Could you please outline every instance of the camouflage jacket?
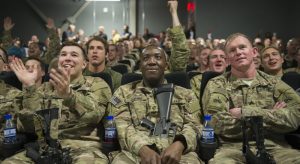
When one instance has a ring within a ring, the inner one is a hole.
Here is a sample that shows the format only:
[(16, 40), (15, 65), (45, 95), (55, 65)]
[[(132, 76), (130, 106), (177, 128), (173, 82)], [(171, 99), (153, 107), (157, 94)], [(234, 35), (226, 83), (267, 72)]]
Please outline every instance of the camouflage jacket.
[[(246, 116), (263, 116), (264, 122), (264, 129), (266, 134), (266, 138), (273, 139), (277, 138), (279, 142), (283, 141), (282, 134), (297, 129), (300, 123), (300, 98), (292, 88), (276, 77), (268, 75), (258, 70), (255, 77), (250, 85), (243, 80), (232, 77), (229, 72), (210, 80), (207, 85), (203, 97), (203, 104), (205, 113), (208, 113), (213, 115), (212, 121), (215, 131), (221, 138), (239, 141), (242, 141), (241, 121), (232, 117), (228, 110), (234, 108), (242, 108), (242, 118)], [(273, 110), (274, 103), (284, 101), (287, 105), (287, 107), (281, 109)]]
[(171, 54), (169, 62), (170, 62), (170, 70), (171, 72), (180, 71), (186, 71), (187, 63), (190, 52), (190, 51), (188, 48), (185, 35), (182, 27), (181, 26), (177, 26), (167, 30), (171, 38), (172, 42)]
[(5, 122), (4, 117), (5, 114), (10, 114), (14, 117), (14, 121), (16, 124), (16, 113), (22, 109), (22, 92), (19, 90), (11, 86), (6, 84), (1, 80), (0, 83), (0, 140), (2, 139), (3, 135), (3, 130)]
[[(152, 93), (152, 89), (144, 86), (142, 81), (137, 81), (122, 86), (115, 92), (111, 100), (111, 114), (115, 116), (115, 120), (118, 133), (118, 138), (122, 149), (126, 150), (136, 155), (138, 155), (140, 148), (146, 145), (155, 145), (158, 150), (162, 151), (173, 143), (174, 138), (170, 137), (167, 139), (153, 136), (149, 136), (150, 130), (146, 128), (142, 127), (140, 123), (141, 119), (146, 118), (155, 123), (159, 120), (159, 114), (158, 107)], [(174, 90), (175, 90), (171, 107), (171, 117), (170, 115), (171, 122), (177, 125), (177, 135), (183, 135), (186, 141), (187, 145), (184, 153), (195, 151), (196, 145), (196, 133), (202, 129), (202, 125), (200, 123), (200, 119), (199, 104), (195, 96), (192, 91), (175, 85)]]
[(190, 82), (191, 88), (194, 92), (198, 99), (199, 101), (200, 97), (200, 91), (202, 76), (202, 74), (200, 74), (195, 76), (190, 80)]
[[(105, 68), (103, 72), (104, 72), (108, 73), (111, 77), (112, 79), (112, 83), (113, 87), (112, 90), (114, 91), (118, 88), (120, 87), (121, 83), (122, 74), (119, 73), (109, 68)], [(93, 74), (94, 73), (90, 71), (86, 68), (83, 73), (85, 76), (89, 76)]]
[(57, 57), (59, 53), (60, 47), (60, 39), (58, 33), (57, 33), (55, 28), (51, 29), (47, 29), (48, 35), (48, 36), (50, 40), (49, 46), (47, 50), (41, 58), (41, 59), (45, 64), (49, 64), (53, 58)]
[[(81, 77), (77, 82), (73, 82), (70, 86), (72, 89), (72, 96), (67, 99), (63, 99), (57, 96), (54, 89), (49, 83), (45, 83), (40, 87), (38, 89), (34, 86), (28, 87), (23, 89), (24, 94), (23, 101), (23, 106), (24, 108), (20, 114), (19, 112), (19, 118), (20, 122), (18, 123), (22, 130), (28, 132), (36, 132), (36, 129), (32, 128), (36, 126), (34, 123), (34, 119), (30, 119), (30, 112), (34, 112), (41, 109), (54, 108), (59, 108), (58, 130), (51, 127), (51, 132), (53, 136), (58, 135), (58, 139), (71, 139), (86, 140), (86, 139), (99, 123), (103, 116), (106, 112), (108, 102), (111, 96), (111, 92), (109, 87), (103, 80), (99, 78), (89, 77), (85, 77), (81, 76)], [(91, 138), (91, 140), (97, 140), (100, 138)]]

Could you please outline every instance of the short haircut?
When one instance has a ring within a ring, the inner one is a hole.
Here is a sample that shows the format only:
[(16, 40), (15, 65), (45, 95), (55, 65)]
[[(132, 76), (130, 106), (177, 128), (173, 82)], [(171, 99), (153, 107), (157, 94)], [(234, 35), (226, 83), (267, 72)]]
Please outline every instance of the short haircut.
[(104, 46), (105, 50), (105, 55), (108, 51), (108, 44), (106, 40), (101, 37), (97, 36), (95, 36), (91, 38), (86, 44), (87, 54), (89, 50), (89, 46), (92, 41), (97, 41), (101, 42)]
[(161, 52), (162, 53), (164, 54), (166, 61), (168, 61), (168, 56), (166, 52), (165, 53), (165, 49), (164, 51), (161, 47), (151, 44), (150, 44), (146, 46), (143, 50), (141, 54), (141, 55), (145, 53), (146, 50), (152, 48), (159, 49)]
[(224, 47), (226, 48), (230, 42), (234, 39), (238, 37), (242, 37), (246, 38), (249, 42), (252, 47), (252, 42), (250, 38), (244, 34), (240, 33), (235, 33), (230, 35), (229, 35), (226, 40), (225, 46)]
[(81, 47), (83, 46), (81, 46), (77, 43), (73, 41), (67, 41), (63, 42), (63, 43), (60, 48), (59, 52), (62, 52), (60, 51), (64, 48), (62, 47), (71, 46), (75, 46), (81, 49), (83, 57), (87, 62), (87, 56), (84, 49)]
[(118, 53), (118, 46), (115, 44), (108, 44), (108, 48), (110, 46), (116, 47), (115, 48)]
[(45, 69), (46, 66), (44, 62), (43, 62), (39, 59), (35, 57), (30, 57), (32, 56), (28, 57), (25, 61), (25, 63), (30, 60), (34, 60), (39, 62), (40, 64), (41, 69), (44, 71), (45, 71), (46, 67)]
[(277, 47), (273, 46), (267, 46), (269, 47), (265, 47), (265, 48), (261, 50), (261, 60), (263, 57), (263, 52), (267, 51), (266, 50), (271, 48), (274, 49), (279, 52), (280, 56), (283, 57), (280, 51)]
[(224, 52), (226, 56), (226, 53), (223, 47), (222, 46), (218, 46), (216, 47), (210, 50), (212, 51), (208, 54), (207, 59), (209, 64), (210, 60), (210, 57), (213, 51), (218, 50), (220, 50)]

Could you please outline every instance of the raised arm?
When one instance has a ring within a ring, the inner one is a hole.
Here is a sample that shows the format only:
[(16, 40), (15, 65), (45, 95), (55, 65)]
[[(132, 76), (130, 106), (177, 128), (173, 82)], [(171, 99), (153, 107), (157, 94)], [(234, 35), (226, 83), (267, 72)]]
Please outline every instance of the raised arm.
[(182, 27), (179, 20), (177, 12), (178, 2), (179, 1), (176, 0), (172, 1), (168, 1), (168, 4), (173, 24), (172, 22), (173, 27), (169, 29), (168, 28), (168, 32), (172, 42), (172, 46), (170, 60), (170, 71), (172, 72), (181, 71), (185, 71), (187, 66), (188, 56), (190, 52), (188, 48), (185, 35)]
[(8, 50), (12, 45), (13, 38), (12, 37), (11, 31), (15, 24), (13, 23), (11, 18), (9, 17), (5, 17), (4, 20), (3, 28), (4, 28), (2, 40), (3, 46), (4, 49)]

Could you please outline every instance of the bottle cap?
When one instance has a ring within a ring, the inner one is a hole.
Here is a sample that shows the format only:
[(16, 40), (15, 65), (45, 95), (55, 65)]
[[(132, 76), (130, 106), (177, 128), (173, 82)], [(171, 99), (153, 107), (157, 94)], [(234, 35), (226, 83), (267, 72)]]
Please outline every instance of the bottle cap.
[(5, 120), (8, 120), (12, 118), (12, 115), (10, 114), (5, 114), (4, 117)]
[(109, 120), (113, 120), (114, 118), (114, 116), (107, 116), (106, 119)]
[(210, 121), (211, 119), (211, 115), (205, 115), (204, 118), (205, 121)]

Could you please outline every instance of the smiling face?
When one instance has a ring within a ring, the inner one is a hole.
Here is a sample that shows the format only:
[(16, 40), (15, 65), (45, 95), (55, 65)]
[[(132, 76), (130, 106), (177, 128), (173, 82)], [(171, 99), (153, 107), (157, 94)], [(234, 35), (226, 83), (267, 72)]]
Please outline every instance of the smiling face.
[(275, 74), (280, 71), (282, 70), (282, 65), (284, 61), (283, 58), (278, 50), (274, 48), (271, 47), (266, 49), (262, 52), (262, 67), (263, 67), (265, 72), (269, 74)]
[(158, 47), (154, 46), (147, 46), (142, 53), (141, 57), (141, 61), (140, 68), (143, 75), (144, 80), (146, 84), (150, 85), (150, 87), (154, 87), (159, 85), (163, 80), (164, 76), (164, 72), (167, 66), (167, 63), (165, 54), (163, 50)]
[(227, 66), (226, 59), (226, 55), (224, 51), (219, 49), (215, 49), (217, 50), (212, 50), (209, 56), (209, 69), (212, 71), (222, 73), (224, 72)]
[(239, 71), (239, 72), (248, 70), (250, 67), (254, 67), (255, 69), (254, 59), (257, 55), (257, 49), (252, 47), (251, 43), (248, 39), (243, 36), (239, 35), (240, 36), (235, 36), (234, 38), (230, 39), (226, 45), (225, 49), (227, 54), (228, 60), (231, 65), (232, 70), (236, 70)]
[(86, 61), (84, 57), (84, 53), (80, 47), (73, 45), (65, 45), (61, 50), (58, 59), (58, 68), (66, 70), (70, 70), (71, 80), (74, 79), (75, 79), (82, 75), (82, 72), (83, 70), (86, 66)]

